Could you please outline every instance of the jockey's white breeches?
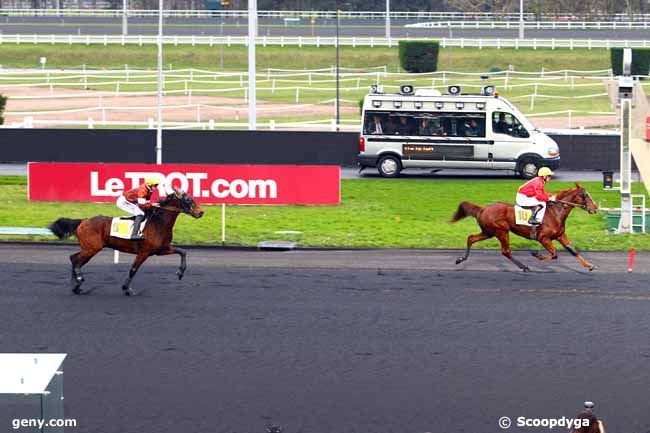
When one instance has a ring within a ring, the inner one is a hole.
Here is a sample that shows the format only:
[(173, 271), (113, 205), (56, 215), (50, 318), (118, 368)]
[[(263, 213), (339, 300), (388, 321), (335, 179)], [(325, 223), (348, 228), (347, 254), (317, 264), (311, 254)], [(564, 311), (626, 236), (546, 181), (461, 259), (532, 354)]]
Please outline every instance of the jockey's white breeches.
[(124, 196), (125, 195), (120, 195), (118, 198), (116, 203), (117, 207), (132, 215), (136, 216), (145, 214), (143, 210), (138, 206), (128, 201)]
[(538, 200), (534, 197), (529, 197), (520, 193), (516, 193), (516, 204), (522, 207), (528, 207), (540, 205), (543, 207), (537, 214), (537, 220), (542, 222), (545, 213), (546, 207), (546, 202)]

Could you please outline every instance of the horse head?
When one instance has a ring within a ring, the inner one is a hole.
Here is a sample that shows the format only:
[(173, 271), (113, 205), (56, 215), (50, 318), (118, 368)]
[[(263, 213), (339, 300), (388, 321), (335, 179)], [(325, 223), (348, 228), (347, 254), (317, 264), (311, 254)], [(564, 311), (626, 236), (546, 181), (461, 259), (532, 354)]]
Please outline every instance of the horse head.
[(574, 205), (581, 208), (591, 214), (597, 213), (598, 207), (586, 189), (577, 182), (575, 188), (558, 193), (558, 199), (559, 199), (566, 204)]
[(164, 205), (162, 206), (170, 205), (174, 206), (184, 213), (196, 218), (200, 218), (203, 216), (204, 212), (201, 207), (189, 194), (178, 188), (172, 186), (173, 194), (168, 195), (164, 202), (160, 204)]

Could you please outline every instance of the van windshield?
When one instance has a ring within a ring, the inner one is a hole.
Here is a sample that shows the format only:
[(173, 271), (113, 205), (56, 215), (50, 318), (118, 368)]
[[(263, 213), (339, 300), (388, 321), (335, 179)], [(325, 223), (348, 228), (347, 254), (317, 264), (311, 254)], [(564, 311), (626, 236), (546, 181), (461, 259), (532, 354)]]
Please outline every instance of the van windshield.
[(366, 111), (363, 126), (363, 135), (370, 135), (426, 136), (471, 137), (485, 137), (486, 131), (486, 113), (432, 112), (404, 112)]

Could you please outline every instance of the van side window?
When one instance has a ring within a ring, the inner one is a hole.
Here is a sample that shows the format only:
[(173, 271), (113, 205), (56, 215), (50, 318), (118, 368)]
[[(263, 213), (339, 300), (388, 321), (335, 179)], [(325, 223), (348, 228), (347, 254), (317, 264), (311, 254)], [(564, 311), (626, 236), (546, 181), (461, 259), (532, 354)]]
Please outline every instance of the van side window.
[(364, 122), (363, 133), (366, 135), (380, 135), (391, 134), (388, 130), (389, 127), (388, 122), (388, 113), (382, 112), (367, 112)]
[(485, 137), (485, 115), (481, 114), (482, 115), (469, 115), (462, 119), (462, 131), (461, 135), (467, 137)]
[(529, 133), (518, 120), (517, 118), (510, 113), (494, 111), (493, 115), (492, 128), (494, 133), (503, 134), (515, 137), (525, 138), (529, 137)]

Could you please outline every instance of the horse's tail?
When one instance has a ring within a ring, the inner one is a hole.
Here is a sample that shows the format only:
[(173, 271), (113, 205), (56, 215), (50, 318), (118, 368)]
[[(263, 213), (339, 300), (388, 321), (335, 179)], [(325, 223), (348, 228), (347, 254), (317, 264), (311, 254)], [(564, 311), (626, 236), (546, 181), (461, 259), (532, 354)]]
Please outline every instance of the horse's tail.
[(479, 211), (483, 208), (470, 202), (465, 201), (460, 203), (457, 210), (450, 220), (450, 223), (454, 223), (464, 218), (469, 216), (476, 217)]
[(59, 218), (48, 227), (59, 239), (63, 239), (67, 238), (76, 233), (76, 230), (82, 221), (81, 219)]

